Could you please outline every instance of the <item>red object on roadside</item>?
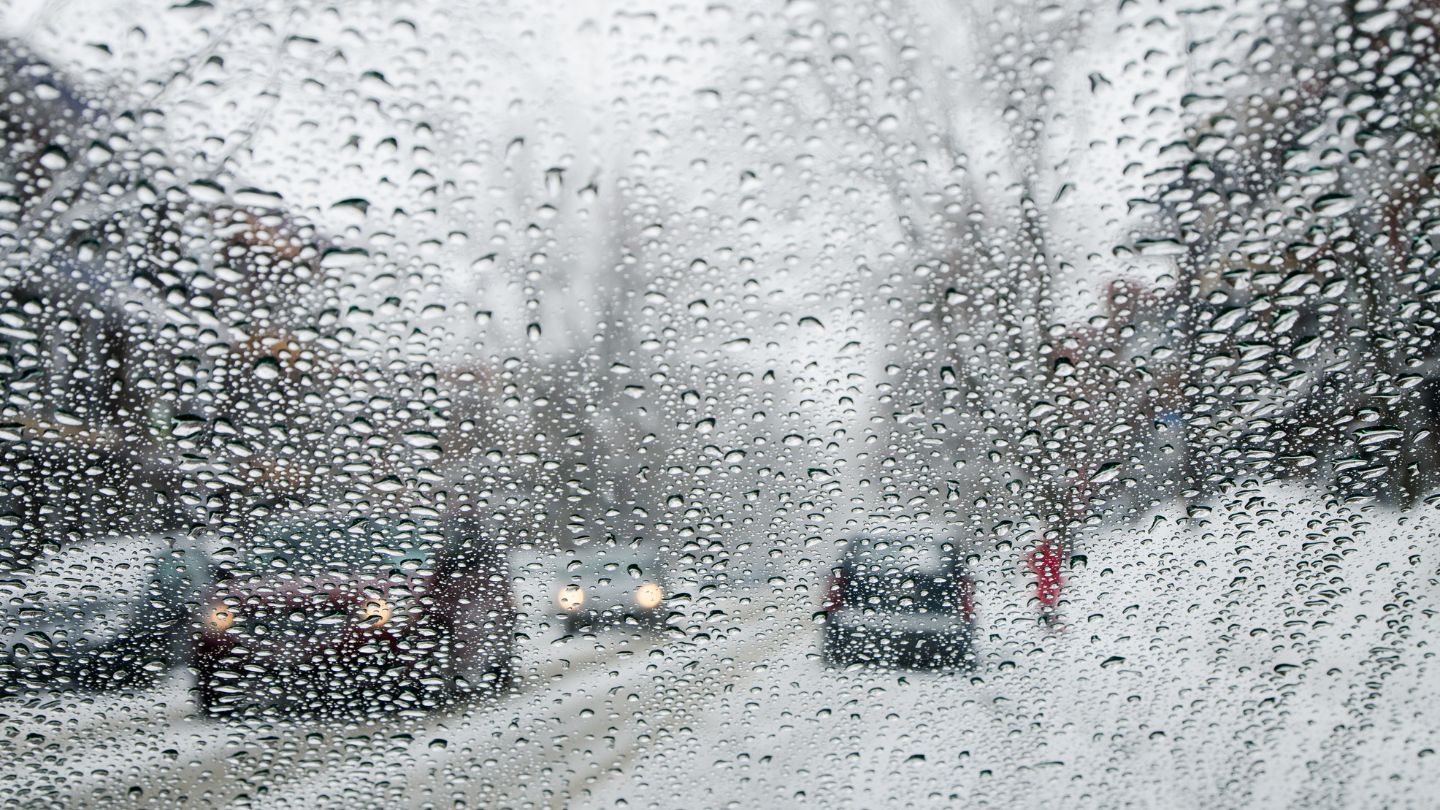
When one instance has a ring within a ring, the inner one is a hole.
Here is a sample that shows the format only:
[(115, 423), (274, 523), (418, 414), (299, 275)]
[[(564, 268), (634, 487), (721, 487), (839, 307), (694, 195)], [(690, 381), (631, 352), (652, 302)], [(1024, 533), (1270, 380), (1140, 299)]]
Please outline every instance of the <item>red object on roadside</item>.
[(1036, 596), (1044, 609), (1053, 610), (1059, 602), (1064, 581), (1061, 571), (1063, 552), (1058, 544), (1047, 541), (1042, 543), (1028, 555), (1029, 568), (1035, 577)]
[(973, 620), (975, 612), (975, 582), (968, 576), (964, 576), (959, 580), (958, 587), (961, 612), (967, 621)]
[(836, 611), (843, 607), (843, 598), (846, 582), (846, 578), (843, 573), (837, 572), (831, 575), (827, 581), (825, 597), (822, 610), (827, 613)]

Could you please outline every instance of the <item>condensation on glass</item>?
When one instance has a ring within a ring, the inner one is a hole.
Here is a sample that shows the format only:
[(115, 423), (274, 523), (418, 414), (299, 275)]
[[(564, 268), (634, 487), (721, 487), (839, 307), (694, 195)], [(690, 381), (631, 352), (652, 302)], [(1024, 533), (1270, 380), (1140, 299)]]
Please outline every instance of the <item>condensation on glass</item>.
[(0, 8), (0, 804), (21, 806), (776, 807), (1423, 807), (1435, 793), (1437, 514), (1440, 7), (1430, 0), (776, 3), (303, 4), (78, 0)]

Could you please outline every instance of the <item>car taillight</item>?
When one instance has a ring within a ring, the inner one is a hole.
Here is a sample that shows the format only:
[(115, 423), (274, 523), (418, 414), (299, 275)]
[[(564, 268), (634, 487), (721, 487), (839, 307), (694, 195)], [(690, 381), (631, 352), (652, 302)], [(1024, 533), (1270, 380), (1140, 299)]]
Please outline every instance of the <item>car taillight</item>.
[(960, 607), (963, 616), (968, 620), (973, 618), (975, 610), (974, 598), (975, 596), (975, 588), (973, 580), (967, 577), (960, 580), (958, 584), (958, 591)]
[(823, 610), (827, 613), (840, 609), (843, 605), (843, 595), (846, 579), (843, 573), (835, 573), (828, 578)]

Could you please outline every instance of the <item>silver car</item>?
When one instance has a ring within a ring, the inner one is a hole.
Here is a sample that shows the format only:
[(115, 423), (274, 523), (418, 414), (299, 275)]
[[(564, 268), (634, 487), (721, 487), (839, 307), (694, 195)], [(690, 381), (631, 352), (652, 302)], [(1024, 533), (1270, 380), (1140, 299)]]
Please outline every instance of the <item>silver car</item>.
[(573, 634), (585, 627), (619, 625), (658, 629), (664, 626), (667, 615), (668, 580), (658, 547), (634, 545), (602, 547), (569, 552), (565, 555), (566, 563), (559, 577), (554, 596), (556, 606), (563, 619), (566, 632)]
[(0, 680), (6, 690), (25, 691), (38, 688), (103, 688), (132, 684), (155, 676), (183, 662), (183, 644), (194, 602), (210, 573), (205, 557), (195, 546), (161, 536), (102, 539), (44, 552), (23, 564), (23, 568), (0, 573)]

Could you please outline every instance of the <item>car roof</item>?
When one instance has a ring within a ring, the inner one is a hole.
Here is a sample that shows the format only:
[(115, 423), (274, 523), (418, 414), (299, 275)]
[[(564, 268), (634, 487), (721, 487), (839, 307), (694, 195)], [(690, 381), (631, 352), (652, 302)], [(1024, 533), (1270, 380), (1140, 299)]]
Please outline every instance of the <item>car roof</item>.
[(562, 554), (561, 558), (565, 565), (587, 570), (595, 570), (612, 565), (637, 565), (643, 570), (659, 567), (661, 560), (661, 552), (660, 547), (646, 544), (642, 546), (602, 546), (582, 547)]
[(953, 567), (963, 561), (966, 551), (964, 544), (943, 536), (908, 533), (872, 533), (853, 537), (847, 543), (841, 561), (842, 567), (893, 567), (905, 570), (923, 570), (930, 571)]

